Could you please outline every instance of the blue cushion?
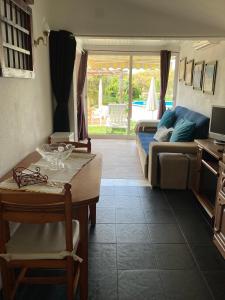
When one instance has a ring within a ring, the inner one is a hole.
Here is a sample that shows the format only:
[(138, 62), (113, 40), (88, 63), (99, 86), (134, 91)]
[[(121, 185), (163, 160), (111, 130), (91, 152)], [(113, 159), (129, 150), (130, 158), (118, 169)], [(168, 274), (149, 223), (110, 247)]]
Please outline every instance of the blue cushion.
[(196, 126), (194, 122), (191, 122), (187, 120), (181, 119), (176, 123), (176, 125), (172, 133), (170, 140), (170, 142), (186, 142), (193, 141), (194, 139), (195, 128)]
[(173, 127), (175, 120), (176, 120), (175, 111), (172, 111), (169, 110), (165, 111), (157, 127), (159, 128), (163, 126), (165, 126), (167, 128)]
[(142, 132), (138, 132), (137, 134), (141, 143), (142, 147), (148, 156), (149, 150), (149, 145), (152, 141), (156, 141), (154, 139), (154, 133)]
[(177, 106), (174, 111), (175, 111), (176, 121), (175, 126), (180, 119), (184, 119), (195, 123), (195, 129), (194, 138), (197, 139), (204, 139), (208, 137), (209, 125), (209, 118), (200, 113), (190, 110), (188, 108), (180, 106)]

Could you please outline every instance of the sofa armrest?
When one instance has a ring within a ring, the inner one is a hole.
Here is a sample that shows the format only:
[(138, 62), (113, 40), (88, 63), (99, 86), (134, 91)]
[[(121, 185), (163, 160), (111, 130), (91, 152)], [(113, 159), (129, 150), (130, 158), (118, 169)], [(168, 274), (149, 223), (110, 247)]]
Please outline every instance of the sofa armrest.
[(194, 142), (153, 142), (150, 144), (149, 151), (149, 155), (148, 174), (148, 178), (150, 182), (150, 183), (153, 187), (158, 185), (158, 173), (159, 175), (158, 166), (158, 154), (161, 153), (175, 153), (192, 154), (196, 154), (197, 152), (197, 144)]
[(152, 132), (156, 132), (158, 123), (159, 123), (159, 120), (141, 120), (139, 121), (138, 121), (136, 125), (135, 130), (136, 133), (141, 131)]

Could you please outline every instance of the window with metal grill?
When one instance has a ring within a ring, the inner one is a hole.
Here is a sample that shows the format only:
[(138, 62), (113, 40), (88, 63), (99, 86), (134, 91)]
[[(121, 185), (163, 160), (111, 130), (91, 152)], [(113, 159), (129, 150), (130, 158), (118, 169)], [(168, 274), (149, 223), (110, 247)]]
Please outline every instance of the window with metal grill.
[(1, 22), (0, 31), (0, 68), (1, 76), (6, 77), (10, 77), (33, 78), (34, 74), (33, 69), (33, 47), (32, 43), (33, 39), (32, 28), (32, 10), (24, 1), (20, 0), (0, 0), (0, 24)]

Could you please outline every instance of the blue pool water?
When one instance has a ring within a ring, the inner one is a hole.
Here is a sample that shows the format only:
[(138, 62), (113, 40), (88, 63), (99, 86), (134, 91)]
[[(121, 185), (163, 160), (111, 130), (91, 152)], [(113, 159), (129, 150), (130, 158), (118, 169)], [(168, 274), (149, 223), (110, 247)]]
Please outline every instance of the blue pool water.
[[(132, 102), (132, 105), (142, 107), (146, 105), (146, 101), (144, 100), (136, 100)], [(170, 101), (166, 101), (166, 107), (171, 108), (172, 108), (173, 104), (173, 102), (171, 99)]]

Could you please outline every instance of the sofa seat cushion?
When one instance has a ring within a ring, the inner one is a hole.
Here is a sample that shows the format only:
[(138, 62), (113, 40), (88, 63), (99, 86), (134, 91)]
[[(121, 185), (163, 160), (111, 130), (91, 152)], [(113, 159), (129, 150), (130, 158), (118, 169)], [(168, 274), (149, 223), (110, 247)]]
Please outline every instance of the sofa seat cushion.
[(142, 132), (138, 132), (137, 134), (143, 149), (144, 149), (145, 152), (148, 156), (149, 150), (149, 144), (154, 141), (155, 141), (154, 138), (154, 134), (156, 133)]

